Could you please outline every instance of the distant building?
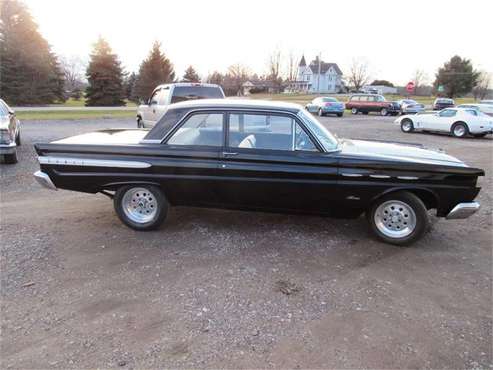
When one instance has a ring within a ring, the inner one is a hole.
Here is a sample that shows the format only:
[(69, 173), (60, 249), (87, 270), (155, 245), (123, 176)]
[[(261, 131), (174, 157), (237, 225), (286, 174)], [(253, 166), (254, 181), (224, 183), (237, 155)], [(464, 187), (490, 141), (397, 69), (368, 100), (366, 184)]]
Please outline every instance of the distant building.
[(277, 84), (272, 81), (265, 80), (259, 79), (251, 79), (246, 81), (246, 82), (242, 84), (242, 95), (249, 95), (253, 93), (277, 93), (281, 92), (282, 88), (279, 84)]
[(337, 93), (343, 91), (342, 76), (342, 71), (336, 63), (327, 63), (319, 59), (318, 57), (307, 66), (304, 55), (303, 54), (298, 67), (297, 80), (290, 83), (288, 87), (290, 91), (310, 93)]

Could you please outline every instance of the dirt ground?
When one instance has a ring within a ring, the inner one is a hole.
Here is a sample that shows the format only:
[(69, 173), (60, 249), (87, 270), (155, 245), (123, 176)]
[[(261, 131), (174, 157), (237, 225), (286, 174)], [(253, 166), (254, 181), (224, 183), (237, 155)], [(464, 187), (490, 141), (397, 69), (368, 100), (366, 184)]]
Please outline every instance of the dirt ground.
[(138, 233), (124, 226), (116, 217), (111, 201), (105, 196), (46, 190), (35, 183), (32, 174), (38, 167), (32, 144), (101, 128), (134, 126), (134, 120), (62, 121), (23, 121), (23, 141), (17, 165), (1, 165), (0, 195), (1, 275), (1, 368), (388, 368), (446, 368), (493, 369), (492, 339), (493, 139), (457, 139), (441, 134), (403, 134), (390, 118), (348, 115), (343, 118), (329, 117), (321, 119), (338, 136), (417, 142), (433, 148), (442, 148), (470, 165), (487, 170), (479, 200), (483, 208), (468, 220), (433, 220), (433, 230), (412, 247), (401, 248), (381, 243), (371, 237), (364, 219), (338, 220), (326, 218), (174, 207), (161, 230)]

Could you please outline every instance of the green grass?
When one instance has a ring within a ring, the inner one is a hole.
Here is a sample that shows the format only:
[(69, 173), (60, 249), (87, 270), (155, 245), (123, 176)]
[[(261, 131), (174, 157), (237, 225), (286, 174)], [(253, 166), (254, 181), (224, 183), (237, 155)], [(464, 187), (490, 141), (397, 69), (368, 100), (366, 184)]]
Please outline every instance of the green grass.
[[(332, 96), (328, 94), (262, 94), (253, 94), (248, 97), (254, 99), (269, 100), (278, 101), (282, 101), (296, 103), (304, 105), (311, 101), (319, 96)], [(400, 95), (385, 95), (386, 99), (390, 101), (399, 100), (406, 98), (410, 98), (419, 102), (426, 105), (431, 105), (436, 97), (432, 96), (415, 96), (407, 97)], [(456, 104), (461, 104), (470, 103), (474, 102), (474, 98), (456, 98), (455, 100)], [(346, 103), (350, 95), (351, 94), (338, 94), (334, 96), (339, 100)]]
[(17, 111), (16, 116), (21, 120), (65, 120), (88, 119), (115, 118), (127, 118), (136, 116), (136, 112), (132, 110), (115, 110), (93, 111), (87, 111), (80, 109), (82, 110), (66, 111)]
[[(82, 98), (78, 100), (72, 99), (74, 98), (69, 98), (68, 100), (62, 103), (52, 104), (48, 105), (50, 106), (57, 107), (84, 107), (85, 105), (85, 98)], [(136, 105), (135, 103), (127, 100), (125, 100), (127, 108), (128, 107), (135, 107)]]

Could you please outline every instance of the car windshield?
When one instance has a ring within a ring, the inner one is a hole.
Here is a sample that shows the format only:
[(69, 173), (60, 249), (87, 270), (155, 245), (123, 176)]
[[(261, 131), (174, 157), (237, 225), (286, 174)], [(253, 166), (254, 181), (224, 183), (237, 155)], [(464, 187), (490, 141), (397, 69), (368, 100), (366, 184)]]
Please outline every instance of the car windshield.
[(417, 104), (417, 102), (413, 100), (404, 100), (402, 101), (406, 104)]
[(376, 101), (381, 102), (386, 101), (386, 100), (383, 96), (379, 95), (380, 96), (376, 96)]
[(335, 98), (330, 97), (329, 97), (322, 98), (322, 101), (325, 102), (335, 102), (339, 101)]
[(304, 110), (300, 110), (298, 115), (307, 126), (310, 131), (316, 136), (318, 140), (323, 146), (326, 151), (332, 151), (338, 148), (339, 142), (337, 138), (318, 121), (315, 117)]
[(439, 99), (438, 102), (441, 103), (453, 104), (453, 100), (451, 99)]

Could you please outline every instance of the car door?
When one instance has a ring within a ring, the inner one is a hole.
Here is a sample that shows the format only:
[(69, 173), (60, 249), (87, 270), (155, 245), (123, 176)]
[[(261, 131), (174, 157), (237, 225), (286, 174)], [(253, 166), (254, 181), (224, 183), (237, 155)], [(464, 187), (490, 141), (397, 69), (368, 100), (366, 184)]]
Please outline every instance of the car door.
[(161, 160), (156, 165), (157, 171), (156, 176), (161, 179), (161, 185), (172, 204), (191, 205), (215, 205), (218, 200), (217, 186), (218, 182), (216, 178), (220, 154), (223, 150), (224, 134), (224, 112), (203, 110), (205, 111), (195, 111), (185, 116), (181, 123), (166, 138), (161, 147)]
[(227, 207), (263, 210), (283, 210), (330, 213), (337, 196), (337, 159), (331, 154), (323, 152), (315, 143), (312, 136), (294, 115), (270, 112), (232, 111), (227, 116), (227, 131), (225, 149), (222, 154), (219, 170), (221, 180), (220, 197)]
[(310, 112), (312, 113), (317, 112), (318, 108), (318, 104), (317, 104), (319, 100), (318, 98), (315, 99), (311, 101), (313, 102), (311, 102), (306, 105), (306, 109)]
[(430, 115), (424, 123), (423, 128), (429, 129), (435, 131), (450, 131), (451, 125), (454, 117), (456, 116), (457, 112), (455, 109), (444, 109), (439, 112), (435, 115)]
[(159, 114), (158, 103), (159, 105), (159, 98), (161, 94), (162, 89), (156, 89), (153, 93), (149, 99), (147, 107), (142, 111), (143, 116), (144, 126), (147, 127), (152, 127), (157, 122), (157, 118)]
[(166, 111), (167, 108), (170, 103), (169, 102), (171, 93), (169, 92), (171, 91), (170, 86), (164, 86), (160, 91), (157, 98), (158, 98), (158, 102), (157, 106), (155, 110), (155, 122), (156, 122), (163, 116)]

